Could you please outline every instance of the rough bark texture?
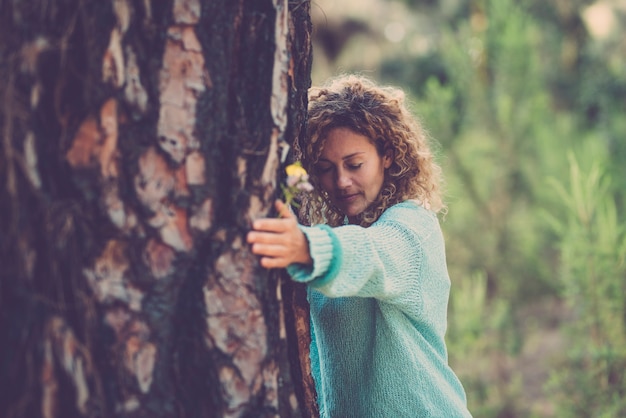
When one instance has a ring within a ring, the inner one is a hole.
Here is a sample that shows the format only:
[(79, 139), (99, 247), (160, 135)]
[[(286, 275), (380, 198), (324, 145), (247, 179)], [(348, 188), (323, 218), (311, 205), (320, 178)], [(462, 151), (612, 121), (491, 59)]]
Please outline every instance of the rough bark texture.
[(310, 75), (310, 37), (309, 2), (278, 0), (30, 0), (0, 0), (0, 333), (2, 340), (0, 410), (5, 417), (301, 417), (317, 415), (308, 360), (308, 313), (303, 288), (260, 268), (244, 241), (252, 218), (270, 215), (280, 176), (281, 156), (303, 128)]

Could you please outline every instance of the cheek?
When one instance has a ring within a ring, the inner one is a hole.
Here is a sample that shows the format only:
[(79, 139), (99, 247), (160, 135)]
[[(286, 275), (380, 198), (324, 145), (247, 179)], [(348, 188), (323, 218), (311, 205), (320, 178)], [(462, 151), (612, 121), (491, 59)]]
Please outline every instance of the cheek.
[(382, 186), (384, 182), (384, 170), (381, 166), (381, 170), (373, 172), (370, 178), (370, 182), (369, 183), (372, 195), (373, 194), (378, 194), (382, 188)]

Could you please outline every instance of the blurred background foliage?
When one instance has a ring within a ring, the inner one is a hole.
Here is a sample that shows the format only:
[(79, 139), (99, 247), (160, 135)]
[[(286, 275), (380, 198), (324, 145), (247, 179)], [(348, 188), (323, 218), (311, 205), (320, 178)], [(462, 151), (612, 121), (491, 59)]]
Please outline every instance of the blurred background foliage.
[(450, 303), (448, 341), (450, 361), (466, 387), (470, 409), (476, 417), (626, 417), (626, 36), (626, 1), (622, 0), (314, 0), (311, 5), (314, 22), (313, 84), (319, 84), (333, 74), (357, 72), (404, 89), (413, 110), (431, 134), (446, 178), (446, 193), (449, 210), (442, 220), (453, 287)]

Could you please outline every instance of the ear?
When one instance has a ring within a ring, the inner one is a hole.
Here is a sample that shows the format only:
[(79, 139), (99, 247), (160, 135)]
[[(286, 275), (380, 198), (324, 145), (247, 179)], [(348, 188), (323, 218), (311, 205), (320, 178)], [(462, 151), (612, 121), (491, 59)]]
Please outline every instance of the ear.
[(385, 154), (383, 156), (383, 165), (385, 169), (389, 168), (393, 162), (394, 153), (393, 149), (390, 147), (385, 150)]

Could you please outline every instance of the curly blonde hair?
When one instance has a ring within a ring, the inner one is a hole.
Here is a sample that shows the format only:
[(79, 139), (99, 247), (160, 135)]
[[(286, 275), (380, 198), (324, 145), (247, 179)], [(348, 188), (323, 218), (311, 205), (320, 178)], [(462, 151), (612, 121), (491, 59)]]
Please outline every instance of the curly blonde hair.
[(406, 107), (403, 92), (396, 88), (378, 86), (366, 77), (354, 75), (344, 75), (331, 80), (327, 85), (309, 90), (308, 122), (305, 141), (297, 146), (297, 156), (310, 174), (315, 190), (303, 199), (300, 213), (301, 221), (308, 225), (325, 223), (331, 226), (337, 226), (343, 223), (344, 215), (331, 202), (320, 186), (315, 168), (330, 131), (335, 128), (347, 128), (370, 139), (381, 156), (388, 149), (393, 149), (393, 163), (385, 172), (385, 176), (381, 190), (377, 198), (359, 217), (360, 225), (366, 227), (374, 223), (388, 207), (408, 199), (417, 199), (425, 207), (437, 213), (445, 208), (441, 195), (441, 169), (435, 162), (424, 130)]

